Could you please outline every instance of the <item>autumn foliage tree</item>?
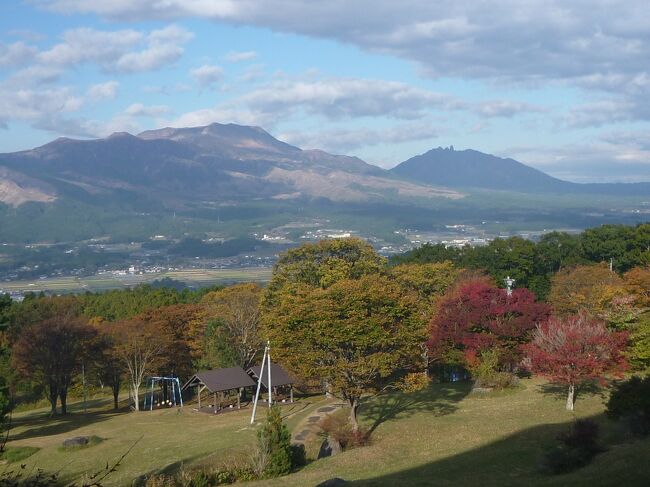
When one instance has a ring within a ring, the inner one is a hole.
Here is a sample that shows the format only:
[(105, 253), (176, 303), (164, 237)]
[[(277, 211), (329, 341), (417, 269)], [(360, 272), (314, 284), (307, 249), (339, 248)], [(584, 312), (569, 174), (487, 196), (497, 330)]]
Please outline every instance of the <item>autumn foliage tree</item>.
[(262, 300), (262, 339), (270, 339), (273, 358), (308, 383), (325, 385), (329, 391), (345, 400), (350, 407), (350, 419), (353, 429), (358, 430), (357, 415), (362, 396), (380, 391), (399, 382), (410, 373), (424, 371), (427, 363), (422, 360), (422, 347), (426, 340), (426, 326), (435, 300), (457, 279), (458, 271), (449, 263), (420, 265), (412, 264), (388, 268), (386, 260), (377, 254), (370, 244), (360, 239), (348, 238), (322, 241), (292, 249), (280, 257)]
[(573, 411), (577, 390), (584, 384), (596, 381), (604, 382), (608, 374), (622, 372), (627, 365), (623, 353), (628, 335), (624, 332), (613, 332), (608, 330), (603, 322), (590, 318), (586, 313), (563, 318), (552, 317), (547, 321), (537, 326), (530, 344), (525, 346), (528, 362), (532, 371), (548, 378), (551, 382), (567, 386), (567, 410)]
[(452, 289), (438, 302), (437, 311), (430, 325), (429, 349), (434, 360), (443, 361), (451, 355), (463, 355), (466, 359), (472, 359), (490, 350), (498, 354), (498, 366), (503, 370), (511, 370), (520, 362), (522, 355), (521, 346), (530, 340), (533, 331), (538, 323), (547, 319), (549, 315), (549, 306), (537, 301), (533, 293), (523, 288), (513, 290), (512, 295), (508, 296), (506, 290), (498, 288), (485, 278), (474, 278), (462, 282)]
[(51, 416), (56, 414), (57, 399), (60, 399), (62, 415), (67, 413), (67, 395), (69, 387), (80, 370), (83, 361), (96, 352), (97, 342), (97, 331), (91, 326), (79, 318), (67, 316), (42, 321), (26, 327), (22, 330), (19, 337), (12, 350), (12, 361), (17, 370), (25, 377), (43, 386), (51, 406)]
[(289, 292), (278, 295), (265, 315), (265, 334), (271, 341), (273, 358), (309, 381), (324, 381), (332, 393), (346, 401), (350, 407), (350, 421), (354, 430), (358, 429), (357, 414), (362, 395), (378, 391), (398, 378), (401, 374), (422, 366), (419, 353), (425, 322), (418, 312), (418, 297), (416, 293), (404, 291), (402, 286), (385, 276), (374, 274), (355, 279), (343, 279), (326, 288), (297, 285)]
[(616, 273), (610, 271), (606, 264), (599, 264), (595, 265), (581, 265), (563, 269), (554, 275), (551, 282), (551, 289), (548, 300), (555, 314), (561, 316), (568, 316), (582, 312), (586, 312), (595, 316), (603, 309), (603, 305), (606, 299), (605, 295), (622, 289), (623, 281)]

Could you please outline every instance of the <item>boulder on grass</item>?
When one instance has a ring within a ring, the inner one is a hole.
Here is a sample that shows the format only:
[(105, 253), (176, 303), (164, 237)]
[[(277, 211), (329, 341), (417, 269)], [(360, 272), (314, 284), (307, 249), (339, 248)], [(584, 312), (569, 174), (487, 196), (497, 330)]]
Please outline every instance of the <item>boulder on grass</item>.
[(319, 450), (318, 459), (327, 457), (335, 455), (341, 452), (342, 448), (339, 442), (333, 438), (329, 437), (324, 440)]
[(79, 437), (75, 437), (64, 440), (62, 444), (65, 447), (70, 447), (85, 446), (89, 444), (90, 438), (86, 436), (77, 436)]

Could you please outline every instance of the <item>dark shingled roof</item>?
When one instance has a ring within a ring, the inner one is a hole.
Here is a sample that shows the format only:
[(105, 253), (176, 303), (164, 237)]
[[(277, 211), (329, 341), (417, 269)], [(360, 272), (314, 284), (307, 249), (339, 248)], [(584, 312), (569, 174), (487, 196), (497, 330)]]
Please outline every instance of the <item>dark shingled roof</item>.
[(255, 386), (256, 384), (242, 367), (235, 367), (211, 370), (197, 372), (194, 376), (187, 381), (183, 387), (183, 390), (200, 384), (205, 385), (210, 392), (217, 392), (230, 390), (244, 387)]
[[(271, 365), (271, 382), (273, 387), (293, 384), (294, 381), (290, 378), (286, 371), (276, 364), (272, 362)], [(261, 366), (254, 366), (249, 368), (247, 372), (256, 380), (258, 379), (260, 372)], [(268, 388), (267, 382), (268, 374), (266, 367), (263, 373), (264, 377), (261, 378), (261, 382), (264, 387)]]

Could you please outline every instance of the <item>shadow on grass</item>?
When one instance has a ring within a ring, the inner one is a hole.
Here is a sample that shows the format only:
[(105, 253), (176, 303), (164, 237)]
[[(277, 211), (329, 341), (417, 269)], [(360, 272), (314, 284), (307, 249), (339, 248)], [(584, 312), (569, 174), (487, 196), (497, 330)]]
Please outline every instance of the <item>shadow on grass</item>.
[(381, 395), (364, 402), (360, 409), (361, 414), (370, 422), (369, 433), (370, 435), (383, 423), (390, 420), (407, 417), (420, 412), (427, 412), (436, 416), (440, 416), (453, 413), (458, 409), (457, 404), (471, 392), (472, 386), (471, 382), (460, 382), (452, 384), (445, 383), (441, 384), (434, 384), (421, 391), (409, 393), (396, 393)]
[[(129, 414), (127, 409), (119, 411), (112, 410), (91, 412), (85, 414), (76, 412), (50, 417), (48, 413), (35, 414), (13, 419), (9, 436), (9, 441), (64, 434), (89, 425), (105, 421), (119, 414)], [(18, 433), (14, 431), (20, 429)]]
[[(589, 383), (576, 388), (575, 401), (579, 401), (581, 397), (588, 396), (597, 396), (603, 399), (606, 395), (606, 392), (604, 388), (599, 386), (597, 383)], [(540, 393), (551, 396), (559, 400), (561, 399), (566, 401), (568, 390), (567, 386), (549, 383), (546, 383), (539, 386)]]
[[(650, 476), (650, 464), (646, 458), (650, 451), (650, 438), (639, 441), (629, 440), (623, 444), (610, 448), (596, 457), (591, 464), (567, 474), (551, 475), (540, 473), (539, 463), (546, 447), (555, 443), (557, 435), (569, 428), (571, 421), (565, 423), (541, 425), (512, 434), (498, 441), (455, 455), (451, 455), (429, 463), (364, 480), (350, 481), (347, 486), (482, 486), (584, 486), (637, 486), (648, 485), (647, 480)], [(591, 417), (603, 425), (608, 422), (600, 415)]]

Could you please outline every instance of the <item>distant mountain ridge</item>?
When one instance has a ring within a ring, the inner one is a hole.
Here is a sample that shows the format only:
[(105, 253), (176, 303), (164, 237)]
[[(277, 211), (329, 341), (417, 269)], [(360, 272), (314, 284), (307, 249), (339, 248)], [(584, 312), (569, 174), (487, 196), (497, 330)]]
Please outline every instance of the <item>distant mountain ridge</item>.
[(474, 189), (508, 191), (523, 193), (588, 193), (614, 195), (650, 195), (650, 183), (624, 184), (580, 184), (559, 180), (512, 159), (504, 159), (472, 150), (434, 149), (403, 162), (389, 172), (355, 157), (330, 154), (320, 150), (304, 150), (281, 141), (259, 127), (215, 123), (200, 127), (149, 130), (136, 135), (120, 132), (101, 139), (83, 140), (60, 138), (35, 149), (0, 155), (0, 202), (15, 207), (30, 202), (49, 204), (61, 199), (79, 201), (96, 206), (128, 202), (135, 211), (147, 211), (151, 208), (180, 210), (246, 203), (263, 200), (295, 200), (312, 201), (323, 199), (338, 203), (383, 203), (410, 204), (432, 199), (458, 199)]
[[(5, 168), (0, 177), (6, 192), (0, 191), (0, 201), (14, 206), (29, 201), (50, 201), (64, 196), (88, 199), (123, 198), (127, 193), (132, 197), (159, 203), (168, 208), (182, 208), (206, 202), (234, 203), (268, 198), (275, 199), (325, 198), (335, 201), (368, 201), (401, 198), (415, 198), (462, 197), (458, 192), (404, 181), (379, 168), (354, 157), (334, 155), (318, 150), (303, 150), (278, 140), (259, 127), (215, 123), (204, 127), (182, 128), (168, 128), (146, 131), (140, 134), (116, 133), (103, 139), (83, 140), (60, 138), (35, 149), (0, 155), (0, 168)], [(14, 194), (16, 186), (24, 188), (20, 195)], [(44, 186), (50, 190), (43, 194)]]
[(650, 183), (576, 183), (560, 180), (510, 158), (502, 158), (470, 149), (458, 151), (452, 147), (446, 148), (439, 147), (404, 161), (389, 171), (406, 179), (424, 183), (465, 190), (473, 188), (492, 190), (503, 190), (526, 193), (560, 193), (567, 192), (618, 195), (650, 195)]

